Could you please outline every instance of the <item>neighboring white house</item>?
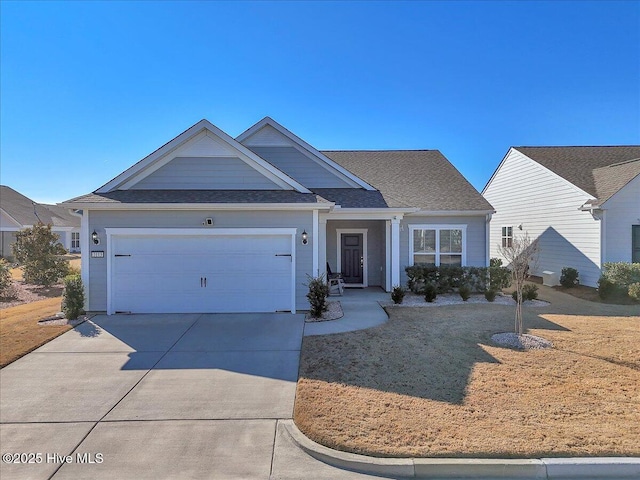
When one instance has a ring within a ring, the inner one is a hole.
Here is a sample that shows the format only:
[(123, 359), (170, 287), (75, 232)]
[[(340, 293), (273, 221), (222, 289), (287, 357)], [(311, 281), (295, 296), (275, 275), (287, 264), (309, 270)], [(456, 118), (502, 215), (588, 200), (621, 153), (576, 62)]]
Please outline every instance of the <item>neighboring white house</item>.
[(7, 186), (0, 186), (0, 257), (12, 259), (12, 246), (15, 241), (16, 233), (22, 229), (31, 227), (39, 222), (52, 225), (52, 231), (59, 235), (61, 244), (70, 252), (80, 252), (80, 217), (71, 214), (68, 209), (54, 205), (39, 204)]
[(573, 267), (579, 271), (581, 285), (596, 286), (604, 262), (640, 262), (640, 146), (603, 146), (599, 147), (511, 147), (481, 193), (496, 209), (490, 227), (490, 245), (491, 257), (499, 257), (498, 246), (507, 244), (513, 236), (526, 232), (533, 238), (539, 238), (540, 251), (535, 274), (540, 275), (544, 270), (560, 273), (563, 267)]
[(82, 211), (82, 274), (88, 297), (87, 311), (121, 312), (258, 312), (307, 310), (308, 277), (325, 273), (327, 263), (334, 272), (341, 272), (348, 286), (378, 286), (387, 290), (406, 281), (405, 267), (418, 263), (486, 266), (488, 261), (487, 228), (493, 208), (438, 150), (403, 151), (319, 151), (268, 117), (234, 139), (204, 119), (92, 193), (62, 203), (67, 208)]

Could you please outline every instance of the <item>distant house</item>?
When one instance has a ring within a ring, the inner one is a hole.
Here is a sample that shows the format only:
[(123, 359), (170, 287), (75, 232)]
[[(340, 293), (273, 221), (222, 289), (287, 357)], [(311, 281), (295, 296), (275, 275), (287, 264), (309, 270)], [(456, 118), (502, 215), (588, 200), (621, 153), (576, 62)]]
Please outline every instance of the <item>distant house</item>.
[(512, 237), (520, 232), (528, 232), (532, 238), (540, 238), (540, 252), (536, 274), (546, 271), (561, 272), (562, 267), (573, 267), (579, 271), (581, 284), (595, 287), (604, 262), (640, 262), (640, 146), (595, 146), (591, 147), (511, 147), (483, 190), (483, 196), (497, 209), (491, 223), (490, 234), (491, 256), (498, 256), (498, 245), (507, 245)]
[(392, 286), (406, 282), (405, 267), (416, 264), (484, 266), (488, 263), (487, 226), (493, 208), (438, 150), (398, 151), (319, 151), (267, 116), (235, 139), (205, 120), (199, 122), (92, 193), (64, 202), (64, 206), (82, 211), (83, 277), (90, 311), (149, 313), (158, 312), (265, 312), (307, 310), (308, 277), (324, 274), (328, 264), (333, 272), (341, 272), (348, 287), (378, 286), (390, 292)]
[(52, 225), (52, 231), (60, 235), (60, 242), (69, 252), (80, 252), (80, 217), (71, 214), (67, 208), (54, 205), (38, 204), (27, 197), (7, 186), (0, 186), (0, 257), (12, 259), (12, 246), (15, 241), (16, 233), (22, 229), (32, 227), (40, 222)]

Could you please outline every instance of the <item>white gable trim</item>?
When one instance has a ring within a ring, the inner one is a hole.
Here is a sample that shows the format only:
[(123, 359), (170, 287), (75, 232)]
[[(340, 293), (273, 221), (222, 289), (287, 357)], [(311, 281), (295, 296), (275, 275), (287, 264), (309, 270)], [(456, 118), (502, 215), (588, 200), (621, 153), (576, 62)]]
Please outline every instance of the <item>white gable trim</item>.
[(242, 143), (255, 134), (267, 125), (273, 128), (293, 142), (292, 146), (296, 147), (320, 165), (335, 174), (338, 173), (338, 177), (344, 180), (350, 181), (356, 187), (360, 187), (369, 190), (376, 190), (376, 189), (335, 162), (306, 142), (269, 117), (267, 116), (235, 138), (238, 142)]
[(126, 190), (148, 176), (173, 158), (170, 154), (188, 142), (196, 138), (203, 133), (214, 140), (218, 139), (228, 146), (231, 152), (236, 153), (240, 159), (264, 175), (282, 188), (289, 190), (296, 190), (302, 193), (311, 193), (308, 189), (248, 149), (208, 121), (203, 119), (199, 122), (125, 171), (97, 190), (96, 193), (105, 193), (117, 189)]

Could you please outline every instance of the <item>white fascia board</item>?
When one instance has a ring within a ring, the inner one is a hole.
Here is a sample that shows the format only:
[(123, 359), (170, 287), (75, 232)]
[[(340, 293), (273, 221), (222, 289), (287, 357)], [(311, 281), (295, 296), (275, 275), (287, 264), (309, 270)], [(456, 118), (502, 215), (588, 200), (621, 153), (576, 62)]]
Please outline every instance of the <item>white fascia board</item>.
[(495, 170), (486, 184), (481, 193), (483, 197), (485, 193), (506, 160), (514, 149), (511, 146), (508, 151), (503, 158)]
[(417, 210), (406, 215), (417, 216), (439, 216), (437, 217), (446, 216), (484, 216), (496, 213), (495, 210), (470, 210), (466, 211), (462, 210), (451, 211), (445, 210), (441, 211), (427, 210)]
[(390, 208), (383, 209), (369, 208), (342, 208), (336, 207), (329, 213), (324, 215), (323, 218), (330, 220), (391, 220), (397, 217), (401, 218), (405, 215), (415, 211), (417, 209), (401, 208), (392, 209)]
[(135, 210), (238, 210), (282, 210), (286, 211), (295, 210), (330, 210), (334, 204), (330, 203), (315, 204), (311, 203), (266, 203), (262, 204), (250, 203), (177, 203), (156, 203), (152, 204), (142, 203), (120, 204), (88, 203), (66, 205), (76, 205), (78, 208), (96, 210), (114, 210), (118, 211)]
[(129, 181), (137, 177), (135, 184), (147, 176), (143, 172), (155, 162), (173, 151), (204, 130), (208, 130), (240, 153), (243, 160), (260, 167), (261, 173), (267, 173), (279, 181), (280, 186), (287, 186), (302, 193), (311, 193), (308, 189), (260, 157), (255, 154), (207, 120), (203, 119), (122, 173), (96, 191), (98, 193), (108, 192), (124, 185), (131, 186)]
[(303, 148), (316, 157), (327, 164), (333, 169), (337, 171), (362, 188), (373, 191), (376, 189), (326, 156), (299, 137), (281, 125), (271, 118), (267, 116), (235, 138), (240, 143), (267, 125), (273, 128), (296, 144)]

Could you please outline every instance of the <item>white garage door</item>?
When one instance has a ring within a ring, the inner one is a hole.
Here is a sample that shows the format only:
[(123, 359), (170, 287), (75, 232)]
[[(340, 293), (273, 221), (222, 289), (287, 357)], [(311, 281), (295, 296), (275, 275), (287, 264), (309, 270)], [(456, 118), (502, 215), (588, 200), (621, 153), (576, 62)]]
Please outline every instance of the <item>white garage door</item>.
[(109, 313), (125, 312), (138, 313), (187, 313), (258, 312), (290, 311), (294, 310), (292, 236), (279, 234), (226, 234), (217, 235), (112, 235), (110, 248), (111, 274), (110, 292), (111, 306)]

